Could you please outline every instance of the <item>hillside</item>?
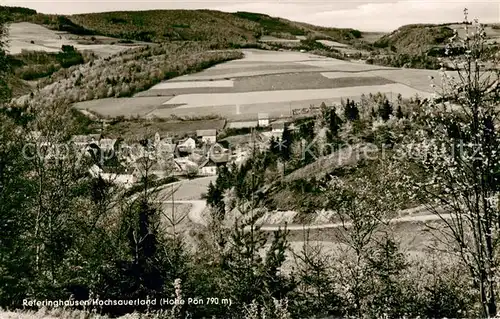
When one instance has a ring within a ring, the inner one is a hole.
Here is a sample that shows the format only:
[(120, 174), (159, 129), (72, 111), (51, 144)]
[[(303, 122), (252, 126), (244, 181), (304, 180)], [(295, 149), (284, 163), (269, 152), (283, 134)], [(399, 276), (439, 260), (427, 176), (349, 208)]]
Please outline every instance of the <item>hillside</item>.
[[(70, 16), (69, 19), (74, 23), (99, 34), (129, 39), (156, 42), (170, 40), (211, 41), (240, 43), (241, 42), (253, 42), (262, 35), (272, 35), (290, 38), (297, 36), (304, 36), (318, 32), (326, 31), (321, 35), (325, 38), (339, 39), (339, 34), (350, 33), (342, 29), (320, 28), (262, 14), (243, 12), (229, 13), (210, 10), (153, 10), (138, 12), (119, 12), (88, 14)], [(355, 29), (354, 33), (361, 33)]]
[(68, 104), (76, 102), (109, 97), (126, 97), (147, 89), (163, 80), (201, 70), (222, 62), (242, 57), (242, 52), (235, 50), (214, 50), (206, 43), (175, 42), (144, 48), (132, 49), (122, 53), (106, 59), (100, 59), (84, 64), (76, 65), (58, 71), (38, 83), (41, 88), (32, 97), (24, 96), (16, 101), (22, 104), (28, 99), (32, 105), (42, 105), (56, 101), (62, 101)]
[(128, 11), (82, 14), (67, 16), (40, 14), (34, 10), (16, 7), (0, 7), (0, 12), (8, 15), (11, 21), (22, 22), (32, 22), (45, 25), (53, 29), (78, 34), (88, 34), (101, 35), (132, 40), (152, 42), (175, 41), (179, 40), (190, 41), (210, 41), (234, 43), (253, 42), (262, 35), (270, 35), (288, 38), (311, 35), (321, 38), (335, 40), (343, 40), (361, 37), (361, 32), (357, 30), (319, 27), (262, 14), (243, 12), (230, 13), (211, 10), (168, 10)]
[(380, 48), (387, 48), (394, 52), (406, 54), (421, 54), (429, 51), (432, 47), (440, 45), (453, 35), (453, 29), (447, 26), (429, 25), (406, 25), (398, 29), (387, 35), (383, 36), (373, 44), (374, 46)]

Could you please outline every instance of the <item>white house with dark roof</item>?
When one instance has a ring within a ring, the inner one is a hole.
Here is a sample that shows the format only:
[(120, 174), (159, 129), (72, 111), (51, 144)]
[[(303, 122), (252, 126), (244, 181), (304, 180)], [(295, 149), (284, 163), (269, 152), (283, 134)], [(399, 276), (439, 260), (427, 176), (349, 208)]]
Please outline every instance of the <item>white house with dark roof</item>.
[(206, 130), (197, 130), (197, 137), (202, 140), (202, 142), (209, 144), (211, 144), (216, 143), (217, 139), (217, 130), (215, 129), (208, 129)]

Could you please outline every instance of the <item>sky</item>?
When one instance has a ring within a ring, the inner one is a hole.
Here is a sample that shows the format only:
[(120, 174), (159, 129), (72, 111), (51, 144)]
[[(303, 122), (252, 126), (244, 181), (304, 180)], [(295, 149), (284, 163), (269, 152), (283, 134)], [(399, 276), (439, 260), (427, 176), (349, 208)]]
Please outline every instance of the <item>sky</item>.
[(212, 9), (230, 12), (241, 11), (257, 12), (322, 26), (335, 27), (355, 28), (364, 31), (391, 31), (403, 25), (413, 23), (438, 23), (462, 21), (464, 7), (469, 8), (469, 19), (477, 18), (484, 23), (500, 23), (500, 0), (386, 0), (374, 0), (370, 1), (362, 0), (325, 0), (321, 1), (313, 0), (282, 0), (254, 1), (232, 0), (220, 1), (200, 0), (196, 1), (176, 0), (139, 1), (123, 0), (54, 0), (50, 1), (42, 0), (0, 0), (0, 5), (29, 7), (43, 13), (70, 14), (109, 11), (140, 10), (155, 9)]

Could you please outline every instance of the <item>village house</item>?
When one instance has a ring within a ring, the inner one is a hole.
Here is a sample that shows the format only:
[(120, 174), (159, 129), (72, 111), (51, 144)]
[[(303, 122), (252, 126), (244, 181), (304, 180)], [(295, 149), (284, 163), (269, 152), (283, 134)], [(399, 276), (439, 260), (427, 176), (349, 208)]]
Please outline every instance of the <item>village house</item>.
[(284, 132), (285, 124), (286, 123), (280, 122), (276, 122), (271, 124), (273, 134), (274, 133), (282, 133)]
[(259, 121), (239, 121), (235, 122), (232, 122), (228, 123), (228, 128), (236, 129), (247, 128), (251, 128), (258, 127), (259, 125)]
[(217, 130), (215, 129), (209, 129), (205, 130), (197, 130), (197, 136), (199, 140), (200, 138), (202, 142), (208, 144), (212, 144), (216, 143), (217, 139)]
[(135, 144), (129, 145), (130, 144), (125, 144), (121, 145), (120, 152), (119, 157), (120, 155), (120, 160), (121, 160), (127, 163), (135, 163), (136, 160), (142, 157), (143, 157), (146, 152), (145, 147), (138, 143)]
[(208, 157), (213, 160), (217, 163), (226, 163), (230, 161), (231, 155), (231, 151), (228, 149), (224, 148), (221, 144), (217, 143), (216, 143), (209, 149), (208, 153)]
[(103, 151), (112, 152), (110, 151), (115, 151), (115, 147), (117, 146), (117, 139), (113, 139), (105, 138), (99, 140), (99, 148)]
[(171, 175), (176, 176), (180, 176), (185, 175), (185, 172), (179, 163), (174, 159), (172, 159), (171, 166)]
[(105, 181), (109, 182), (113, 184), (122, 186), (125, 188), (129, 188), (133, 186), (137, 182), (137, 178), (132, 174), (105, 173), (103, 169), (98, 166), (94, 164), (89, 170), (90, 175), (94, 178), (101, 178)]
[(199, 170), (199, 175), (204, 176), (213, 176), (217, 175), (217, 164), (211, 159), (207, 159), (205, 162), (200, 165)]
[(100, 135), (98, 134), (91, 134), (87, 135), (75, 135), (71, 137), (71, 142), (76, 146), (84, 149), (88, 146), (92, 144), (98, 145), (100, 137)]
[(178, 165), (182, 171), (182, 175), (197, 175), (198, 173), (199, 166), (195, 163), (186, 158), (175, 158), (174, 160), (177, 166)]
[(193, 153), (186, 158), (197, 165), (199, 165), (204, 162), (207, 158), (208, 157), (204, 155), (206, 154), (202, 154), (193, 152)]
[(149, 164), (143, 165), (139, 159), (135, 164), (135, 168), (132, 174), (137, 180), (139, 180), (146, 176), (146, 171), (149, 178), (153, 178), (153, 176), (157, 178), (164, 178), (171, 175), (169, 165), (165, 163), (154, 162)]
[(259, 113), (258, 116), (258, 126), (263, 127), (268, 127), (269, 125), (269, 115), (266, 113)]
[(167, 160), (174, 156), (177, 145), (172, 143), (169, 142), (171, 141), (166, 140), (162, 140), (156, 143), (155, 144), (156, 156), (161, 159)]
[(196, 147), (196, 142), (193, 138), (189, 137), (185, 139), (178, 142), (177, 146), (177, 150), (182, 153), (191, 153)]

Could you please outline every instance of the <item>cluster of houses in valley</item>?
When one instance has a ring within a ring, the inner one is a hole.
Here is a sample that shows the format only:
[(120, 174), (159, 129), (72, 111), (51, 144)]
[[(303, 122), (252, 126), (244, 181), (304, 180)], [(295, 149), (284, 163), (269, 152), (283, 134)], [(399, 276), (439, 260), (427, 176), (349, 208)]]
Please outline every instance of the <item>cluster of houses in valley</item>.
[(76, 146), (87, 151), (95, 160), (95, 164), (91, 167), (90, 172), (95, 178), (99, 176), (108, 181), (130, 187), (146, 176), (153, 179), (161, 179), (173, 176), (184, 176), (188, 177), (201, 176), (215, 176), (219, 167), (240, 160), (236, 155), (217, 141), (217, 130), (213, 129), (198, 130), (195, 136), (175, 140), (171, 137), (162, 137), (157, 132), (153, 139), (148, 139), (132, 144), (128, 144), (119, 139), (103, 138), (98, 134), (72, 136), (72, 143)]
[[(127, 188), (131, 187), (146, 176), (155, 180), (168, 178), (173, 176), (180, 177), (211, 176), (217, 175), (219, 167), (234, 163), (239, 166), (251, 153), (248, 146), (243, 146), (230, 150), (228, 145), (223, 142), (219, 142), (216, 129), (197, 130), (195, 135), (183, 138), (163, 137), (156, 133), (154, 138), (147, 139), (131, 144), (127, 143), (121, 139), (115, 139), (105, 138), (98, 134), (78, 135), (72, 136), (70, 144), (83, 154), (92, 159), (93, 164), (89, 171), (93, 177), (100, 177), (115, 184), (119, 184)], [(279, 120), (269, 123), (268, 118), (259, 117), (257, 126), (268, 127), (268, 131), (256, 135), (259, 148), (266, 146), (271, 136), (281, 137), (287, 121)], [(38, 145), (49, 150), (44, 155), (58, 153), (58, 148), (48, 141), (48, 137), (43, 137), (39, 134), (35, 137)]]

